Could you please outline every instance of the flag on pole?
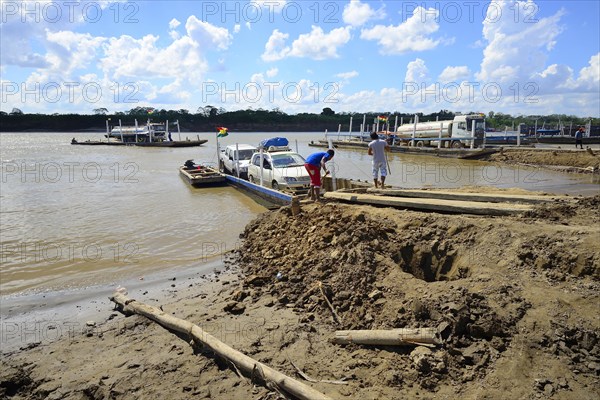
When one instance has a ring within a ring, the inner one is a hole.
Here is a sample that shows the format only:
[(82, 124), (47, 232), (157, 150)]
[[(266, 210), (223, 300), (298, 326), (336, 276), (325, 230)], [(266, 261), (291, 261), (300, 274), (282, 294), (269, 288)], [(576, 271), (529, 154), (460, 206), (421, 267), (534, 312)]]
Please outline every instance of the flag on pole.
[(218, 127), (217, 130), (217, 137), (224, 137), (228, 136), (228, 129), (224, 127)]
[(387, 123), (388, 119), (386, 116), (379, 116), (378, 119), (380, 122)]

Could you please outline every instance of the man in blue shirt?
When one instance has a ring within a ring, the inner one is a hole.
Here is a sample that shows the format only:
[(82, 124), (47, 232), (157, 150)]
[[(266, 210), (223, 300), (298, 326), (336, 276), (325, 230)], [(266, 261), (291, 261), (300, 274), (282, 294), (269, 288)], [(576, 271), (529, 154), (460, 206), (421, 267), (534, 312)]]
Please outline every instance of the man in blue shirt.
[(326, 168), (326, 163), (332, 159), (334, 155), (334, 150), (330, 149), (325, 152), (319, 152), (309, 155), (306, 159), (305, 167), (309, 174), (311, 179), (310, 190), (310, 198), (314, 201), (320, 201), (320, 196), (321, 178), (320, 171), (322, 167), (326, 176), (329, 172)]
[(579, 127), (575, 134), (575, 147), (577, 148), (578, 144), (582, 150), (583, 148), (583, 134), (584, 130), (583, 127)]

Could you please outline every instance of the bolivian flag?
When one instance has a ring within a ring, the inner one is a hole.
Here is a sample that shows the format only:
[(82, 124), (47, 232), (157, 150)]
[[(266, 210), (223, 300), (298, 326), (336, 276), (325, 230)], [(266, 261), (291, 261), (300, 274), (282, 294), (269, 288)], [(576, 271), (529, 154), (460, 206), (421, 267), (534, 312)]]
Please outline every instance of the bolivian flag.
[(217, 132), (217, 137), (224, 137), (228, 136), (228, 129), (224, 127), (219, 127), (217, 128), (218, 134)]
[(381, 122), (386, 123), (388, 120), (389, 119), (385, 116), (379, 116), (378, 118), (379, 122)]

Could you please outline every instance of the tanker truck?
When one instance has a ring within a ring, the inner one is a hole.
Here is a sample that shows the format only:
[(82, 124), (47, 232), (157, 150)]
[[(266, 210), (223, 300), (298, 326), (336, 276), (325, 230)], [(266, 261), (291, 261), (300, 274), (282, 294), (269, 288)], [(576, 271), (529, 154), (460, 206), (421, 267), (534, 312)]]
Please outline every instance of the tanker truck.
[(453, 120), (449, 120), (429, 122), (418, 122), (418, 116), (415, 123), (405, 124), (398, 127), (396, 133), (396, 141), (400, 141), (412, 146), (422, 147), (425, 146), (437, 146), (441, 143), (441, 147), (450, 147), (455, 148), (470, 147), (473, 135), (475, 139), (473, 147), (476, 147), (482, 143), (484, 135), (484, 124), (485, 118), (483, 114), (471, 114), (467, 115), (456, 115)]

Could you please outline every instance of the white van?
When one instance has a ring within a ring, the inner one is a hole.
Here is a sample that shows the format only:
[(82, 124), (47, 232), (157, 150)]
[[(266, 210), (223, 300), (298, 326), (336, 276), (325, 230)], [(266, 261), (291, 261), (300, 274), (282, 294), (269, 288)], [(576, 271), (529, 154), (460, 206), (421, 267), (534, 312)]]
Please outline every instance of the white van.
[[(305, 160), (301, 155), (288, 149), (282, 150), (276, 149), (273, 151), (264, 151), (262, 154), (263, 158), (262, 165), (262, 185), (276, 190), (289, 191), (298, 194), (304, 194), (308, 192), (310, 185), (310, 176), (304, 166)], [(261, 153), (255, 153), (252, 157), (248, 170), (248, 177), (249, 181), (259, 185), (261, 181)]]
[[(225, 148), (226, 149), (219, 154), (219, 167), (221, 171), (230, 174), (234, 176), (238, 176), (238, 170), (239, 172), (239, 177), (246, 180), (248, 176), (247, 172), (251, 157), (258, 150), (255, 146), (244, 144), (237, 144), (239, 145), (230, 145)], [(237, 146), (237, 155), (236, 152), (236, 147)]]

